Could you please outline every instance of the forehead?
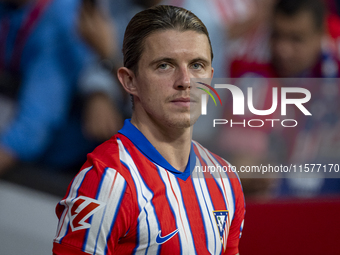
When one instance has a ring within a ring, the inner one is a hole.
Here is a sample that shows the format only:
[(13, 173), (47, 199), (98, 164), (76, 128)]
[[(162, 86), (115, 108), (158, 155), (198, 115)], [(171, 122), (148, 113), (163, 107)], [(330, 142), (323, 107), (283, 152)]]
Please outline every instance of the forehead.
[(153, 33), (146, 38), (144, 42), (143, 52), (141, 58), (155, 58), (163, 56), (163, 57), (176, 58), (204, 58), (211, 61), (210, 44), (207, 35), (190, 30), (186, 31), (180, 31), (173, 29), (162, 31), (158, 31)]
[(312, 33), (316, 33), (318, 32), (312, 13), (309, 11), (301, 11), (291, 16), (289, 16), (279, 12), (274, 16), (274, 20), (273, 24), (275, 32), (287, 32), (306, 33), (310, 32)]

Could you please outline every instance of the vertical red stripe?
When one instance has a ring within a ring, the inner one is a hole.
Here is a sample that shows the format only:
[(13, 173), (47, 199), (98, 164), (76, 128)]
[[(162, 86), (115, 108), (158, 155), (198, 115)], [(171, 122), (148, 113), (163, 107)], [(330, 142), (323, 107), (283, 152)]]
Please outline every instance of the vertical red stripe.
[(114, 185), (116, 181), (118, 174), (118, 172), (115, 172), (115, 176), (113, 182), (112, 181), (111, 187), (109, 192), (109, 196), (107, 197), (111, 197), (111, 194), (114, 187)]
[[(206, 181), (210, 194), (214, 194), (214, 196), (210, 196), (215, 210), (229, 210), (230, 205), (231, 206), (228, 200), (226, 188), (223, 181), (221, 176), (222, 191), (224, 192), (221, 192), (219, 187), (215, 180), (215, 179), (212, 178), (206, 179)], [(229, 212), (226, 220), (226, 224), (224, 233), (222, 237), (223, 238), (223, 242), (221, 243), (225, 244), (226, 240), (226, 237), (229, 233), (229, 229), (231, 225), (230, 216)], [(222, 160), (216, 155), (214, 155), (216, 159), (221, 166), (227, 166), (227, 163)], [(216, 165), (213, 160), (211, 156), (211, 154), (206, 153), (206, 155), (216, 168)], [(203, 151), (206, 152), (206, 151), (202, 146), (198, 144)], [(206, 165), (204, 161), (202, 160), (203, 164)], [(198, 150), (196, 147), (197, 152), (198, 154)]]
[[(158, 219), (162, 236), (164, 236), (172, 232), (177, 229), (175, 216), (174, 216), (170, 205), (168, 200), (166, 196), (166, 187), (161, 178), (158, 171), (157, 167), (139, 151), (136, 148), (126, 137), (120, 136), (121, 141), (129, 152), (139, 172), (145, 183), (154, 195), (152, 202), (154, 206), (155, 212)], [(178, 234), (177, 234), (168, 241), (162, 244), (160, 250), (160, 254), (169, 253), (178, 254), (179, 252), (180, 243)]]
[[(209, 192), (209, 194), (215, 194), (212, 196), (210, 196), (213, 203), (214, 209), (215, 210), (228, 210), (227, 206), (225, 202), (223, 193), (222, 194), (215, 180), (211, 175), (209, 172), (210, 178), (205, 179)], [(203, 160), (196, 146), (194, 146), (195, 151), (196, 155), (200, 155), (199, 156), (202, 166), (207, 166), (207, 165)], [(209, 154), (205, 154), (210, 160), (216, 168), (216, 164), (213, 161)], [(219, 162), (221, 166), (223, 166), (227, 164), (222, 164)], [(225, 189), (224, 188), (224, 193), (227, 194)], [(204, 150), (202, 146), (201, 148), (203, 150)]]
[(120, 207), (116, 210), (118, 210), (116, 218), (117, 220), (114, 224), (115, 231), (110, 233), (108, 237), (107, 244), (107, 255), (132, 254), (136, 246), (137, 242), (136, 238), (137, 236), (137, 220), (133, 220), (138, 218), (138, 210), (134, 210), (136, 200), (132, 199), (132, 198), (128, 192), (125, 192)]
[(199, 160), (202, 167), (206, 167), (205, 170), (206, 168), (206, 172), (203, 172), (204, 178), (213, 178), (213, 177), (210, 173), (209, 171), (208, 173), (208, 168), (207, 168), (208, 166), (204, 160), (203, 159), (199, 152), (197, 147), (196, 146), (195, 144), (194, 146), (194, 151)]
[[(56, 208), (56, 212), (59, 219), (59, 222), (61, 222), (61, 228), (60, 226), (57, 236), (58, 238), (65, 222), (65, 219), (68, 214), (69, 208), (67, 204), (66, 203), (65, 207), (58, 204)], [(64, 200), (68, 198), (70, 194), (72, 185), (77, 186), (77, 184), (73, 182), (75, 181), (76, 177), (74, 177), (72, 181), (69, 185), (67, 189), (66, 196), (62, 199)], [(60, 218), (65, 210), (67, 211), (65, 213), (63, 219)], [(82, 170), (88, 168), (84, 166)], [(78, 181), (82, 181), (84, 179), (82, 179)]]
[[(59, 221), (63, 221), (62, 222), (61, 226), (57, 235), (58, 238), (65, 222), (65, 219), (68, 214), (69, 207), (67, 206), (65, 207), (68, 207), (63, 210), (66, 210), (65, 214), (63, 218), (64, 219), (59, 219)], [(59, 204), (58, 207), (60, 206)]]
[[(84, 196), (89, 197), (95, 199), (102, 175), (104, 171), (103, 167), (98, 164), (94, 164), (94, 168), (98, 170), (96, 171), (88, 171), (81, 185), (78, 190), (78, 196)], [(63, 243), (77, 247), (82, 247), (83, 245), (83, 241), (85, 238), (86, 233), (88, 229), (83, 229), (72, 232), (70, 225), (68, 229), (68, 234), (63, 238), (61, 243)]]
[(179, 183), (182, 193), (183, 199), (186, 209), (186, 211), (194, 242), (197, 254), (208, 254), (209, 252), (207, 248), (206, 241), (207, 238), (203, 220), (200, 207), (197, 198), (195, 190), (193, 186), (192, 179), (190, 178), (185, 181), (179, 179)]
[[(182, 217), (181, 211), (181, 207), (178, 200), (177, 196), (173, 188), (170, 177), (169, 178), (169, 174), (167, 171), (167, 174), (168, 180), (170, 184), (171, 190), (173, 193), (175, 197), (177, 204), (178, 207), (180, 212), (178, 213), (180, 213), (179, 218), (180, 216), (181, 223), (183, 227), (183, 229), (185, 233), (186, 240), (188, 243), (188, 237), (186, 232), (185, 229)], [(184, 211), (183, 213), (185, 213)]]
[[(139, 212), (137, 199), (136, 188), (129, 171), (124, 165), (118, 171), (124, 178), (127, 184), (127, 186), (120, 205), (117, 212), (116, 221), (114, 224), (115, 231), (110, 233), (108, 237), (107, 244), (107, 255), (132, 254), (136, 246), (137, 242), (136, 238), (137, 236), (137, 220)], [(115, 177), (113, 182), (117, 181), (116, 180), (118, 172)], [(116, 242), (118, 239), (118, 243)]]
[[(228, 206), (231, 206), (228, 200), (226, 188), (222, 179), (224, 178), (220, 176), (221, 182), (224, 194), (225, 194), (226, 203), (226, 208), (228, 208)], [(216, 159), (220, 166), (227, 166), (227, 169), (230, 169), (228, 164), (224, 161), (218, 156), (214, 154), (213, 154), (215, 159)], [(216, 164), (215, 164), (211, 154), (206, 153), (206, 155), (216, 168)], [(205, 150), (200, 144), (201, 150), (205, 151)], [(228, 216), (228, 224), (230, 225), (229, 217), (229, 213)], [(228, 177), (229, 177), (229, 173), (226, 173)], [(234, 173), (231, 174), (235, 175)], [(216, 182), (215, 184), (217, 185)]]

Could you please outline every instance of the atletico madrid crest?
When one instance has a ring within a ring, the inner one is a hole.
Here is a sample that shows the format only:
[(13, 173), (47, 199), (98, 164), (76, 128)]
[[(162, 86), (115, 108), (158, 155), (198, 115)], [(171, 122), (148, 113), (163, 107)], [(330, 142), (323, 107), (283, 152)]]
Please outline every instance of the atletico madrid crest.
[(213, 211), (213, 212), (217, 226), (219, 231), (220, 237), (220, 239), (223, 245), (224, 250), (226, 249), (227, 239), (227, 234), (226, 227), (228, 220), (228, 215), (229, 211), (227, 210), (216, 210), (218, 211)]

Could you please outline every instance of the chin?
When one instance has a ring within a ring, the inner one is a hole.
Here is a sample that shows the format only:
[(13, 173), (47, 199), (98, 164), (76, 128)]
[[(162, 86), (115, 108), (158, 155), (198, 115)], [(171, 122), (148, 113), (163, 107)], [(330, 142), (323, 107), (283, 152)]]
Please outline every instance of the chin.
[(183, 129), (184, 128), (188, 128), (192, 126), (192, 124), (190, 120), (191, 119), (183, 119), (179, 120), (173, 120), (169, 126), (171, 126), (175, 128)]
[(189, 115), (190, 116), (175, 116), (172, 118), (168, 118), (165, 123), (166, 123), (166, 125), (171, 127), (181, 129), (185, 128), (189, 128), (197, 121), (197, 117), (196, 119), (191, 118), (193, 117)]

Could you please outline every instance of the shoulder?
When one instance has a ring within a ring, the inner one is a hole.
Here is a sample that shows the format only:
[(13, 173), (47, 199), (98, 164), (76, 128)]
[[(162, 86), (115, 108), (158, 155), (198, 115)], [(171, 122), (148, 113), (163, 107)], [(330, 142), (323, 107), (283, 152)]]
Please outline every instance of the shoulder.
[(233, 179), (240, 183), (240, 181), (239, 177), (237, 173), (237, 169), (229, 162), (223, 158), (205, 148), (199, 143), (195, 141), (193, 141), (195, 153), (199, 160), (203, 162), (208, 166), (211, 166), (211, 169), (209, 170), (213, 175), (213, 171), (217, 172), (221, 174), (223, 179), (224, 178)]
[(231, 164), (223, 158), (212, 152), (196, 141), (193, 141), (193, 142), (195, 153), (198, 157), (204, 157), (201, 159), (206, 159), (215, 160), (222, 165), (230, 165), (231, 167)]
[(122, 167), (121, 159), (122, 155), (125, 151), (125, 148), (121, 141), (121, 135), (117, 134), (110, 139), (95, 148), (93, 152), (89, 153), (87, 156), (87, 160), (83, 167), (84, 168), (90, 167), (94, 167), (98, 170), (102, 171), (107, 168), (114, 169), (120, 173), (123, 177), (127, 177), (129, 174), (127, 171), (127, 169)]
[[(202, 177), (206, 179), (214, 179), (221, 189), (226, 191), (227, 197), (232, 198), (234, 205), (237, 210), (244, 210), (245, 206), (244, 197), (243, 191), (240, 179), (237, 172), (236, 168), (223, 158), (211, 152), (198, 143), (193, 140), (196, 157), (197, 156), (199, 161), (199, 165), (197, 162), (195, 167), (199, 168), (192, 171), (194, 171), (192, 175), (194, 177)], [(198, 170), (201, 173), (197, 173)]]
[(134, 191), (135, 189), (131, 175), (128, 169), (123, 166), (120, 161), (120, 155), (119, 142), (117, 136), (113, 136), (111, 139), (98, 146), (93, 152), (87, 155), (87, 160), (81, 169), (70, 184), (66, 193), (65, 199), (72, 199), (79, 196), (83, 196), (98, 200), (101, 197), (105, 197), (115, 191), (116, 195), (122, 194), (130, 194), (133, 201), (135, 197)]

